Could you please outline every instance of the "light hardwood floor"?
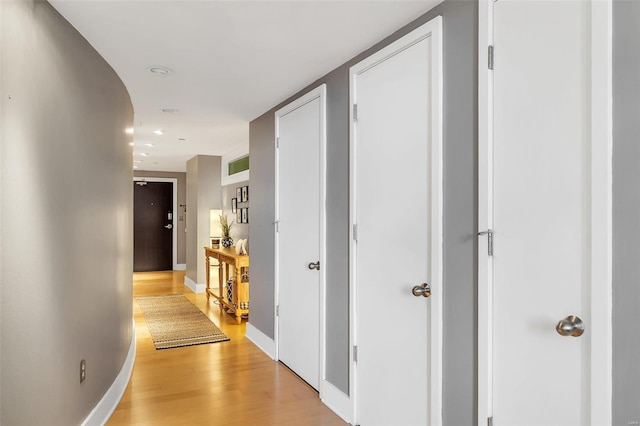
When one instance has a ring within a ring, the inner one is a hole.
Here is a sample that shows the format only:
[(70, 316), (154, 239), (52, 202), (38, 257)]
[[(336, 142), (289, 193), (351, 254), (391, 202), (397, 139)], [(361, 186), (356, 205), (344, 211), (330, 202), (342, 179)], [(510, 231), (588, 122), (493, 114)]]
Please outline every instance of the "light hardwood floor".
[(213, 297), (208, 304), (204, 294), (195, 294), (183, 285), (184, 272), (150, 272), (134, 274), (134, 296), (165, 294), (183, 294), (213, 320), (232, 340), (225, 342), (162, 350), (155, 349), (141, 312), (134, 298), (133, 313), (136, 325), (137, 353), (132, 378), (122, 399), (107, 425), (322, 425), (348, 425), (319, 401), (317, 393), (285, 367), (271, 360), (245, 337), (245, 321), (239, 326), (229, 314), (220, 315), (218, 306), (213, 304)]

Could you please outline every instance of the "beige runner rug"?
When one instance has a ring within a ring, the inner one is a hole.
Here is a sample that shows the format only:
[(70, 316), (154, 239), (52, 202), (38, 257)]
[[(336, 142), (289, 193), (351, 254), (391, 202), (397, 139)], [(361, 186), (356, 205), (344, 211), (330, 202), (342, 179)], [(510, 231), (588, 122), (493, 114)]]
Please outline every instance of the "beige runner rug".
[(165, 349), (193, 345), (221, 342), (230, 340), (209, 318), (192, 303), (182, 295), (166, 295), (162, 296), (135, 297), (137, 302), (142, 311), (156, 349)]

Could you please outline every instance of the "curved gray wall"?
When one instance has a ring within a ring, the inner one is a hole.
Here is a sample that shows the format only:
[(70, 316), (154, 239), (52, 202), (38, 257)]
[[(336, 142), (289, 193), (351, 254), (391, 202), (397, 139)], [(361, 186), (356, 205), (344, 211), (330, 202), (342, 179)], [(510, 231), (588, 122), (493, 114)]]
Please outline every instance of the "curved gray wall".
[[(113, 70), (76, 31), (46, 1), (1, 1), (1, 160), (1, 347), (1, 424), (6, 425), (72, 425), (81, 423), (108, 389), (122, 368), (132, 337), (132, 156), (125, 129), (132, 126), (133, 110), (127, 90)], [(79, 384), (79, 363), (82, 358), (87, 360), (87, 380)]]

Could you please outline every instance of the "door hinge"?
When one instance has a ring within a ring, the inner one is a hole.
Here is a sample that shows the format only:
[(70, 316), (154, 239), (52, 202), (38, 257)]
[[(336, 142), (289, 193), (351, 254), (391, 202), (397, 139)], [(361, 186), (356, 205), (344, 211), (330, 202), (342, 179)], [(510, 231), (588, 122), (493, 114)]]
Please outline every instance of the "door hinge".
[(353, 240), (357, 241), (358, 239), (358, 231), (357, 224), (354, 224), (353, 227), (352, 231), (353, 235)]
[(278, 233), (279, 233), (279, 221), (275, 221), (274, 223), (275, 227), (275, 232)]
[(488, 48), (488, 68), (489, 70), (493, 70), (494, 68), (494, 47), (493, 45), (489, 45)]
[(477, 234), (478, 236), (487, 235), (488, 237), (487, 243), (488, 245), (488, 256), (493, 256), (493, 232), (490, 228), (488, 230), (480, 232)]
[(353, 361), (357, 363), (358, 359), (358, 348), (355, 344), (353, 347)]
[(358, 120), (358, 106), (357, 104), (353, 104), (353, 120), (356, 121)]
[(487, 426), (493, 426), (493, 417), (488, 417), (487, 422)]
[(276, 148), (279, 148), (279, 137), (277, 137), (276, 140)]
[(279, 314), (279, 305), (276, 305), (276, 315), (278, 318)]

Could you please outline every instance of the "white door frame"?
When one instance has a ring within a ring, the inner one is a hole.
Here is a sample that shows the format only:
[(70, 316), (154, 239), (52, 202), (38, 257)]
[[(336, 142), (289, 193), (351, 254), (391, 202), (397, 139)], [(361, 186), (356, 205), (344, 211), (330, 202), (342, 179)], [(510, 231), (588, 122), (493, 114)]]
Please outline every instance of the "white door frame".
[(354, 348), (358, 343), (356, 282), (357, 246), (353, 233), (357, 217), (356, 206), (356, 177), (357, 173), (356, 152), (356, 130), (353, 105), (357, 103), (355, 82), (358, 75), (371, 67), (428, 37), (432, 37), (432, 56), (434, 65), (432, 70), (431, 139), (432, 147), (431, 170), (431, 194), (438, 194), (432, 200), (433, 213), (431, 227), (432, 231), (431, 246), (432, 259), (431, 306), (429, 317), (431, 323), (428, 368), (428, 386), (429, 422), (429, 426), (438, 426), (442, 424), (442, 410), (443, 404), (442, 391), (443, 321), (442, 315), (443, 293), (443, 160), (443, 54), (442, 17), (438, 16), (350, 68), (350, 101), (349, 105), (350, 141), (350, 171), (349, 175), (350, 209), (349, 265), (350, 273), (349, 283), (350, 305), (350, 345), (349, 349), (350, 365), (350, 397), (352, 404), (352, 423), (357, 424), (357, 364), (354, 360)]
[(172, 240), (172, 270), (178, 270), (177, 257), (177, 224), (178, 220), (177, 211), (177, 178), (168, 178), (146, 177), (138, 177), (134, 176), (133, 179), (134, 182), (140, 181), (155, 182), (159, 182), (172, 183), (172, 199), (173, 197), (172, 206), (173, 217)]
[[(591, 119), (591, 180), (593, 196), (591, 202), (591, 253), (592, 257), (590, 294), (598, 297), (590, 297), (591, 318), (589, 347), (590, 351), (590, 425), (610, 424), (612, 418), (612, 126), (612, 0), (591, 0)], [(492, 176), (493, 128), (493, 76), (487, 65), (487, 54), (489, 47), (493, 45), (493, 14), (494, 0), (480, 0), (479, 6), (478, 69), (478, 135), (479, 152), (478, 165), (478, 231), (493, 229), (493, 181)], [(488, 418), (493, 416), (492, 314), (493, 282), (492, 258), (488, 256), (486, 236), (478, 237), (478, 426), (485, 426)], [(499, 46), (497, 46), (495, 65), (499, 66)]]
[(280, 175), (280, 163), (278, 145), (280, 118), (316, 99), (320, 99), (320, 216), (320, 249), (319, 260), (321, 267), (319, 271), (320, 299), (319, 314), (320, 334), (319, 351), (319, 395), (322, 400), (325, 387), (325, 371), (326, 323), (325, 319), (326, 291), (326, 182), (326, 84), (322, 85), (312, 90), (275, 112), (275, 136), (274, 140), (275, 150), (275, 215), (274, 230), (275, 252), (274, 283), (275, 287), (274, 314), (275, 361), (279, 361), (279, 328), (277, 308), (279, 301), (279, 281), (280, 277), (279, 264), (279, 235), (278, 231), (280, 212), (279, 213), (280, 195), (279, 183)]

